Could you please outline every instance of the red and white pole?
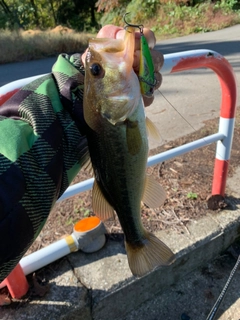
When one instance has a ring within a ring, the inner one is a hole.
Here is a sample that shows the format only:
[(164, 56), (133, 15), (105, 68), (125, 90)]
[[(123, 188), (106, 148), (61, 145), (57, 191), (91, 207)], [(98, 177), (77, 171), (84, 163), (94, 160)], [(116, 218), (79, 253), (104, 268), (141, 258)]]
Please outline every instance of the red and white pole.
[(216, 154), (213, 177), (212, 190), (212, 195), (220, 195), (224, 196), (230, 156), (231, 151), (234, 127), (237, 96), (237, 89), (235, 77), (232, 67), (226, 59), (218, 53), (210, 50), (191, 50), (193, 51), (180, 52), (176, 54), (168, 54), (161, 72), (163, 73), (173, 73), (196, 68), (206, 67), (212, 69), (217, 75), (220, 82), (222, 97), (220, 112), (219, 133), (224, 134), (224, 138), (217, 142)]
[[(164, 55), (164, 64), (161, 70), (161, 74), (169, 74), (192, 69), (201, 68), (203, 67), (212, 69), (216, 74), (220, 82), (222, 97), (220, 112), (219, 130), (218, 135), (222, 137), (217, 143), (216, 154), (213, 177), (212, 190), (212, 195), (216, 195), (218, 194), (224, 196), (230, 156), (233, 136), (235, 116), (237, 95), (237, 89), (235, 77), (233, 70), (229, 62), (221, 55), (215, 51), (207, 50), (192, 50), (190, 51), (180, 52)], [(23, 79), (12, 82), (0, 88), (0, 106), (24, 85), (44, 75), (39, 75), (37, 76)], [(191, 148), (188, 145), (179, 147), (171, 150), (171, 154), (167, 155), (168, 151), (155, 156), (150, 162), (155, 164), (160, 162), (164, 159), (168, 159), (199, 147), (199, 142), (197, 141), (192, 143)], [(82, 191), (82, 186), (78, 187), (77, 185), (73, 192), (68, 196), (68, 189), (63, 197), (65, 198)], [(92, 181), (83, 181), (87, 183), (87, 189), (84, 186), (84, 191), (87, 190), (92, 187)], [(207, 136), (204, 140), (208, 141)]]

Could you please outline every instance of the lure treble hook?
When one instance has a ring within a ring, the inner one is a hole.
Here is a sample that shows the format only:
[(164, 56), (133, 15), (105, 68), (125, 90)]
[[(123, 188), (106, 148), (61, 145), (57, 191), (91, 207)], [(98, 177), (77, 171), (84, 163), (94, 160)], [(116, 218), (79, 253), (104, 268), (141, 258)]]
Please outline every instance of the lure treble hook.
[(138, 25), (128, 23), (126, 20), (126, 15), (127, 15), (131, 12), (127, 12), (126, 14), (125, 12), (123, 19), (126, 24), (124, 27), (124, 29), (127, 29), (127, 27), (132, 27), (137, 28), (139, 29), (141, 34), (143, 34), (143, 28), (144, 26), (142, 24)]
[(128, 23), (126, 20), (126, 15), (130, 13), (128, 12), (129, 13), (125, 13), (123, 19), (126, 24), (124, 28), (127, 32), (128, 27), (138, 28), (140, 31), (141, 36), (140, 39), (140, 52), (139, 71), (138, 76), (140, 84), (140, 87), (142, 95), (148, 96), (152, 97), (154, 90), (155, 85), (156, 87), (156, 80), (154, 76), (154, 67), (150, 50), (148, 44), (148, 43), (143, 33), (143, 28), (144, 26), (142, 24), (138, 25)]

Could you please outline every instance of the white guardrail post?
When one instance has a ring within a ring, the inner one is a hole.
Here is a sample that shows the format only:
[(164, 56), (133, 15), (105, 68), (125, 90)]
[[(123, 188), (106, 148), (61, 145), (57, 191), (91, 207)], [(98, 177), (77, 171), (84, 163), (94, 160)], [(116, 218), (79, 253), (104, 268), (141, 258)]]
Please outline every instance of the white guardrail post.
[[(216, 52), (209, 50), (193, 50), (188, 51), (169, 54), (164, 55), (164, 64), (161, 70), (162, 75), (169, 74), (187, 70), (199, 68), (203, 67), (212, 69), (218, 77), (221, 88), (222, 99), (220, 109), (220, 114), (219, 129), (217, 133), (205, 137), (159, 154), (149, 157), (148, 162), (148, 167), (158, 163), (183, 154), (217, 141), (212, 188), (212, 195), (219, 194), (224, 196), (232, 143), (235, 117), (237, 94), (237, 90), (234, 72), (229, 62), (223, 56)], [(0, 87), (0, 106), (23, 86), (44, 75), (40, 75), (32, 77), (26, 78), (12, 82), (4, 86)], [(91, 189), (94, 179), (89, 179), (74, 185), (70, 186), (58, 200), (60, 201), (85, 191)]]

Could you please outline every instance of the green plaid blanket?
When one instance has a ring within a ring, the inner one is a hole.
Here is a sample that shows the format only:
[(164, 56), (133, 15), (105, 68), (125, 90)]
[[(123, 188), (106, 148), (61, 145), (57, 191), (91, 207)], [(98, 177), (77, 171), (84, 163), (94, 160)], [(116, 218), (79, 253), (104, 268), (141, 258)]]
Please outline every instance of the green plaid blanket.
[[(84, 75), (81, 69), (80, 55), (76, 54), (70, 57), (66, 55), (60, 55), (53, 68), (51, 73), (36, 80), (25, 86), (4, 104), (0, 109), (0, 282), (9, 274), (30, 246), (41, 230), (54, 204), (66, 189), (80, 169), (88, 154), (87, 141), (82, 131), (84, 127), (83, 110), (81, 95), (84, 83)], [(78, 99), (74, 93), (77, 89)]]

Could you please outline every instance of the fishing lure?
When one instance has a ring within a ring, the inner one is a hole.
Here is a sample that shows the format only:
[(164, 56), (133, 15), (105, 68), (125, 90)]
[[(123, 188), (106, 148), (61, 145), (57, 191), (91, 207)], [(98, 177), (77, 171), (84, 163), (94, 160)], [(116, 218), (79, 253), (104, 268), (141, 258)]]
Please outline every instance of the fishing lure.
[(143, 25), (137, 25), (129, 24), (126, 20), (125, 18), (128, 13), (127, 12), (124, 16), (124, 21), (126, 24), (125, 29), (128, 27), (134, 27), (139, 29), (141, 34), (140, 41), (140, 55), (139, 78), (141, 91), (142, 95), (151, 96), (152, 96), (156, 82), (154, 75), (154, 67), (151, 54), (146, 38), (143, 33)]

